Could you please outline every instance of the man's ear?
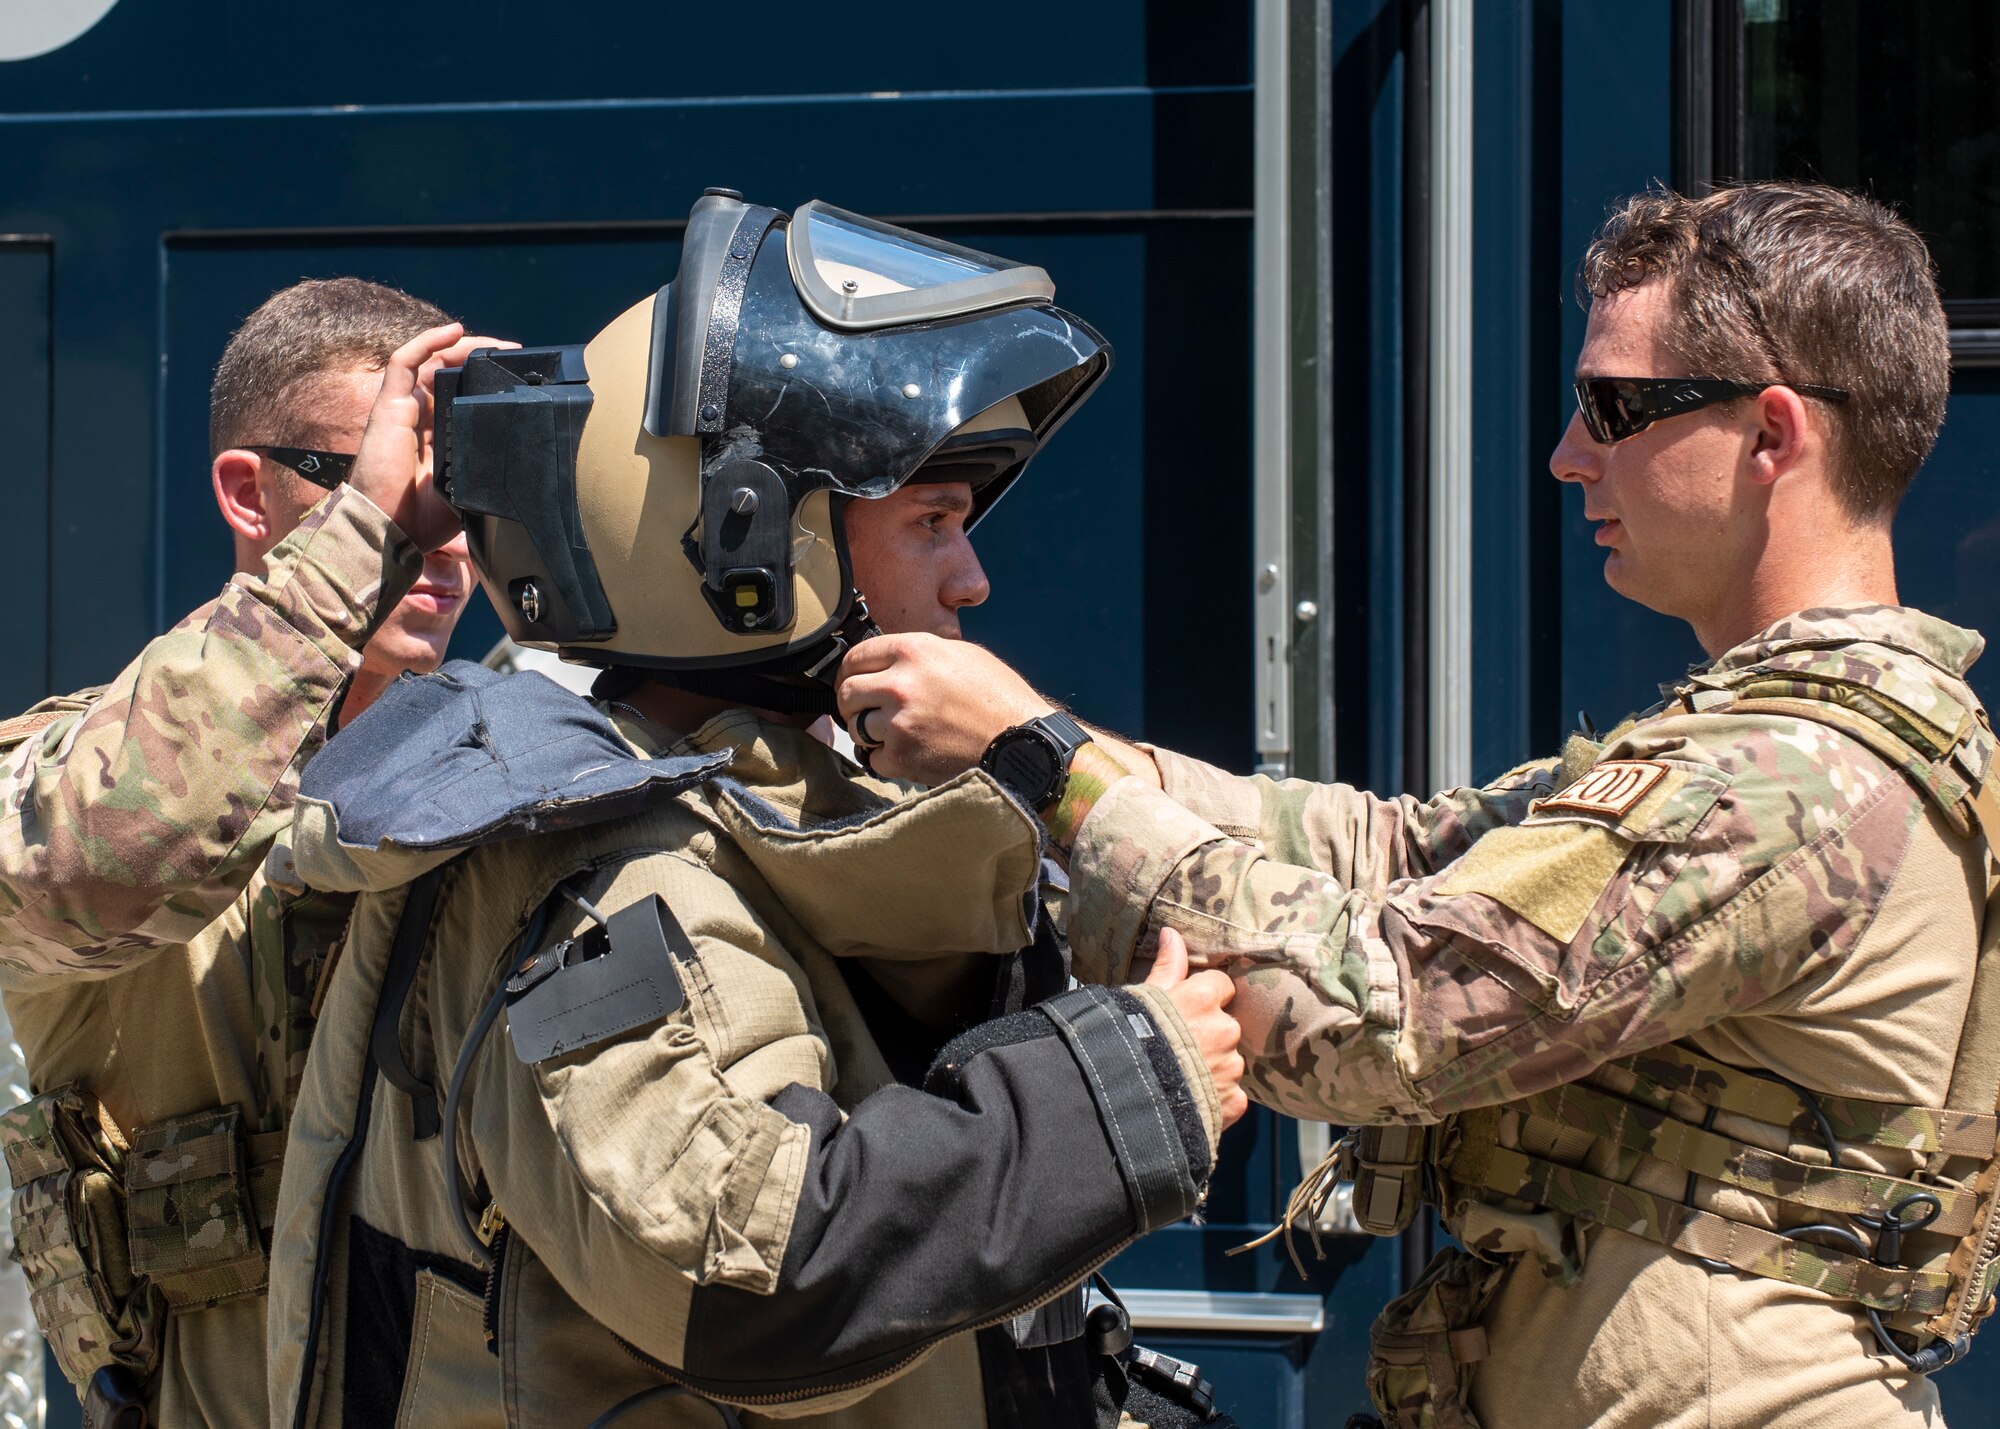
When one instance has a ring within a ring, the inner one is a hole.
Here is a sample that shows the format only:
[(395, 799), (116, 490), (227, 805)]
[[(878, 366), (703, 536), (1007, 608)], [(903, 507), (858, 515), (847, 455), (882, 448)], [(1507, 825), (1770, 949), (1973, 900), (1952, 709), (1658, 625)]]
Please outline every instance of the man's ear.
[(1795, 468), (1806, 452), (1809, 442), (1823, 442), (1822, 433), (1811, 430), (1806, 402), (1796, 391), (1786, 386), (1771, 386), (1753, 399), (1752, 415), (1756, 423), (1750, 455), (1751, 478), (1760, 484), (1772, 483)]
[(269, 508), (268, 492), (260, 478), (263, 460), (256, 454), (240, 447), (220, 452), (212, 461), (212, 484), (217, 505), (224, 520), (238, 537), (257, 550), (272, 544), (273, 514)]

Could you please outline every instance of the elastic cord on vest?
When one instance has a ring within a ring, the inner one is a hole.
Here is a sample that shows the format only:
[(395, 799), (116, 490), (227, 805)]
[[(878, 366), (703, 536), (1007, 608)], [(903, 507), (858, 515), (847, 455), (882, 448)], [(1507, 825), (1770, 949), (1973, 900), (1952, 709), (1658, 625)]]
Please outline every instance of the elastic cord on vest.
[(543, 900), (528, 924), (514, 956), (500, 975), (494, 991), (465, 1038), (455, 1062), (443, 1109), (439, 1159), (452, 1210), (452, 1221), (477, 1265), (490, 1268), (491, 1254), (474, 1227), (468, 1211), (457, 1157), (458, 1111), (467, 1074), (478, 1051), (505, 1004), (508, 981), (539, 948), (557, 893), (565, 895), (602, 923), (594, 908), (560, 885)]
[[(1901, 1235), (1926, 1228), (1935, 1221), (1942, 1208), (1937, 1195), (1919, 1191), (1895, 1202), (1876, 1217), (1860, 1216), (1854, 1218), (1877, 1233), (1873, 1246), (1852, 1230), (1827, 1222), (1818, 1222), (1782, 1231), (1786, 1238), (1810, 1242), (1814, 1236), (1831, 1237), (1861, 1258), (1888, 1268), (1902, 1268)], [(1938, 1341), (1912, 1354), (1896, 1341), (1877, 1309), (1862, 1307), (1880, 1348), (1915, 1374), (1927, 1375), (1954, 1363), (1969, 1348), (1969, 1340)], [(1843, 1149), (1817, 1096), (1802, 1085), (1775, 1072), (1743, 1067), (1749, 1075), (1785, 1086), (1800, 1100), (1816, 1126), (1833, 1168), (1842, 1169)], [(1906, 1211), (1924, 1204), (1924, 1213), (1905, 1219)]]
[(705, 1398), (682, 1386), (674, 1385), (660, 1385), (628, 1396), (591, 1422), (587, 1429), (605, 1429), (630, 1411), (646, 1404), (678, 1396), (685, 1396), (704, 1404), (715, 1412), (729, 1429), (742, 1429), (741, 1420), (733, 1408)]

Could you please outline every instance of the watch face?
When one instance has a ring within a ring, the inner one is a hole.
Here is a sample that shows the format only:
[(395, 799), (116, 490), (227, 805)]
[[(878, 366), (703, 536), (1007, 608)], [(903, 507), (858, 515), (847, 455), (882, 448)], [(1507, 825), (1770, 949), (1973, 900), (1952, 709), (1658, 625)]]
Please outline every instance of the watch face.
[(1046, 739), (1031, 731), (1022, 731), (1007, 739), (994, 750), (991, 772), (1001, 783), (1035, 807), (1046, 801), (1060, 771), (1055, 751)]

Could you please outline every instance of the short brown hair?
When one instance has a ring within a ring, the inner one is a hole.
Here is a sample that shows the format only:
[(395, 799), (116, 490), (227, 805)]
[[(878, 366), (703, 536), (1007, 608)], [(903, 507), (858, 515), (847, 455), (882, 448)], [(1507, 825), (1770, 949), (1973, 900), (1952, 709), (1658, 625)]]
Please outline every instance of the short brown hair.
[(1828, 414), (1834, 488), (1845, 509), (1859, 518), (1890, 515), (1933, 445), (1943, 419), (1950, 378), (1948, 331), (1928, 250), (1915, 231), (1886, 207), (1864, 196), (1817, 183), (1765, 182), (1726, 187), (1696, 199), (1658, 188), (1629, 199), (1609, 215), (1584, 256), (1578, 286), (1594, 299), (1658, 278), (1670, 284), (1670, 314), (1663, 339), (1694, 376), (1833, 386), (1850, 392), (1846, 403), (1819, 405)]
[(274, 294), (247, 317), (226, 345), (211, 387), (211, 456), (233, 447), (264, 445), (312, 446), (324, 440), (304, 406), (322, 375), (363, 366), (381, 370), (396, 349), (425, 330), (451, 321), (439, 308), (404, 292), (356, 277), (303, 281)]

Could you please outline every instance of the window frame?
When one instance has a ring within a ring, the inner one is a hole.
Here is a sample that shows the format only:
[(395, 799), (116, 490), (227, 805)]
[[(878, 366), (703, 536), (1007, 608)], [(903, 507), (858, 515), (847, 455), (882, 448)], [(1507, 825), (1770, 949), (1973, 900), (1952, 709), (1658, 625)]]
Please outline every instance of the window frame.
[[(1702, 193), (1742, 173), (1745, 162), (1747, 16), (1743, 0), (1673, 0), (1673, 186), (1683, 194)], [(1944, 299), (1954, 367), (2000, 367), (2000, 293), (1988, 298)]]

